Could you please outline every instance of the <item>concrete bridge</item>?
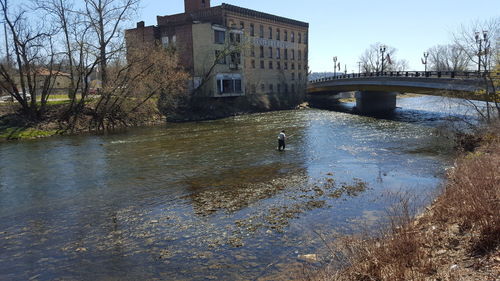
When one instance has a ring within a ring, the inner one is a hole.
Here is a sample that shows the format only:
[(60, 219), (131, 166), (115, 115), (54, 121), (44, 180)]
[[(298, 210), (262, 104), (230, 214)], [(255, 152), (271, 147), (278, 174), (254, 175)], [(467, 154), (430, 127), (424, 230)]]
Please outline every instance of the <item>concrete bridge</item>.
[[(381, 111), (388, 111), (396, 109), (396, 97), (398, 93), (412, 93), (432, 95), (443, 95), (480, 100), (482, 96), (472, 94), (478, 91), (485, 90), (487, 84), (484, 73), (479, 74), (476, 72), (424, 72), (407, 71), (403, 72), (396, 72), (348, 74), (314, 80), (309, 82), (307, 90), (308, 97), (311, 101), (322, 102), (331, 102), (331, 99), (338, 99), (338, 94), (344, 92), (356, 92), (356, 107), (358, 111), (367, 113)], [(495, 73), (496, 76), (500, 77), (500, 73)]]

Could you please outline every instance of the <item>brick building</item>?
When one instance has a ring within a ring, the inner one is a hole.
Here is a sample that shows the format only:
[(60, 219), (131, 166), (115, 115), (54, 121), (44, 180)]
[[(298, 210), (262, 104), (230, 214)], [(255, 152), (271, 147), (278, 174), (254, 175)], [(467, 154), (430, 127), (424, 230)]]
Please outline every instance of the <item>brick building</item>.
[(301, 95), (305, 91), (308, 69), (308, 23), (294, 20), (227, 4), (211, 7), (210, 0), (185, 0), (185, 13), (166, 16), (157, 16), (157, 26), (145, 26), (144, 22), (138, 22), (137, 28), (126, 31), (127, 44), (131, 45), (160, 43), (167, 48), (174, 47), (178, 53), (181, 63), (192, 75), (193, 79), (192, 86), (209, 97), (226, 97), (275, 94), (283, 96), (290, 95)]

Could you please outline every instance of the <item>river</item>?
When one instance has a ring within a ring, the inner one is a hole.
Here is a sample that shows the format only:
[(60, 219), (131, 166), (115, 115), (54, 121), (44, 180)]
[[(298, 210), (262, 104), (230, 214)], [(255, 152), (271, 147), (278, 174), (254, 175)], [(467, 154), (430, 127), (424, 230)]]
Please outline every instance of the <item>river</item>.
[[(394, 193), (411, 195), (414, 202), (428, 202), (440, 187), (446, 169), (452, 159), (452, 144), (440, 128), (448, 122), (450, 115), (467, 114), (453, 102), (436, 96), (399, 99), (397, 112), (388, 118), (380, 119), (339, 112), (313, 109), (255, 114), (213, 121), (173, 124), (151, 128), (142, 128), (101, 136), (65, 136), (33, 141), (0, 143), (0, 280), (255, 280), (275, 280), (290, 268), (301, 264), (299, 257), (305, 254), (317, 254), (318, 258), (327, 257), (319, 234), (347, 234), (359, 231), (360, 227), (378, 228)], [(277, 152), (277, 134), (284, 128), (289, 136), (286, 152)]]

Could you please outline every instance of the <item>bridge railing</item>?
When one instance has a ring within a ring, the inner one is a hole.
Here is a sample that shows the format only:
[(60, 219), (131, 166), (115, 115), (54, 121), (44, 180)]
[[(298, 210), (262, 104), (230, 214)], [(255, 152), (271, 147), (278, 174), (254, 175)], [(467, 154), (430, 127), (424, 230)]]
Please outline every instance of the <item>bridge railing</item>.
[[(375, 72), (361, 73), (341, 74), (334, 76), (317, 79), (309, 81), (309, 83), (314, 83), (330, 81), (334, 80), (338, 80), (358, 78), (365, 78), (388, 77), (400, 77), (423, 78), (440, 78), (463, 79), (474, 79), (487, 77), (486, 76), (491, 73), (483, 72), (480, 73), (476, 72), (467, 72), (445, 71), (390, 71), (386, 72)], [(492, 76), (500, 77), (500, 73), (492, 73), (491, 72)]]

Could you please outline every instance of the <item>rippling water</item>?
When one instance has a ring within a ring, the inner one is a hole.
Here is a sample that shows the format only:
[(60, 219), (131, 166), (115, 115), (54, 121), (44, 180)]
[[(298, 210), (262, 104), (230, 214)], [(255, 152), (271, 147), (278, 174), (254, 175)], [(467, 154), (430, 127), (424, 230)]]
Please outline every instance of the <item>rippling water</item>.
[[(449, 140), (436, 129), (450, 116), (446, 112), (467, 114), (440, 98), (422, 97), (399, 100), (400, 109), (388, 119), (378, 119), (337, 112), (316, 110), (288, 111), (248, 115), (214, 121), (180, 124), (169, 124), (163, 127), (136, 129), (124, 133), (101, 136), (58, 137), (43, 140), (0, 144), (0, 280), (141, 280), (146, 279), (205, 280), (216, 279), (233, 280), (272, 279), (295, 263), (300, 254), (321, 253), (322, 243), (316, 233), (351, 233), (361, 226), (375, 227), (388, 204), (387, 192), (409, 192), (421, 200), (429, 199), (440, 184), (445, 167), (449, 164), (451, 148)], [(290, 137), (285, 152), (277, 152), (277, 134), (284, 128)]]

